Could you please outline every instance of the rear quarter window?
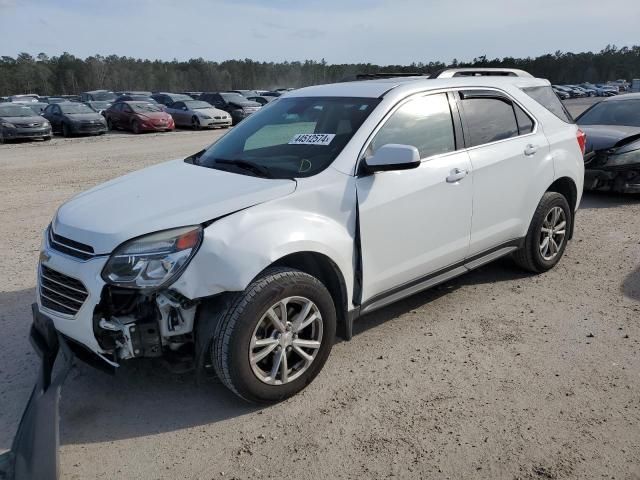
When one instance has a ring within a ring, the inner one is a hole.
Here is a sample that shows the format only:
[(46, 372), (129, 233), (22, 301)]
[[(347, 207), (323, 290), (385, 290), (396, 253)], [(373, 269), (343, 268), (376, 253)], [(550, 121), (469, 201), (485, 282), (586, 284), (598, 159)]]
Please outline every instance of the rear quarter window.
[(523, 92), (525, 93), (552, 113), (561, 120), (567, 123), (575, 123), (574, 119), (564, 106), (561, 101), (550, 86), (541, 86), (539, 87), (534, 87), (522, 88)]

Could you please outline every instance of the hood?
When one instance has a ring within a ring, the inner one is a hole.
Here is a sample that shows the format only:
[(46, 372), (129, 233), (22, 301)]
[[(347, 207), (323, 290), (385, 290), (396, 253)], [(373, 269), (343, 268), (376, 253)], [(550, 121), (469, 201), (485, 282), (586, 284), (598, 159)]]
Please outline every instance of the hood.
[(220, 116), (225, 117), (229, 115), (226, 111), (214, 108), (207, 108), (203, 109), (197, 109), (193, 112), (200, 113), (207, 115), (211, 117)]
[(158, 111), (160, 112), (135, 112), (135, 115), (142, 117), (148, 118), (154, 120), (167, 119), (172, 117), (167, 113), (163, 111)]
[(92, 113), (74, 114), (65, 114), (64, 116), (70, 120), (76, 122), (89, 120), (92, 121), (97, 120), (101, 120), (104, 118), (96, 112), (90, 112)]
[(78, 195), (61, 206), (54, 221), (53, 229), (57, 234), (92, 246), (97, 254), (109, 253), (126, 240), (145, 234), (171, 228), (199, 224), (239, 210), (293, 193), (296, 187), (296, 181), (258, 178), (189, 164), (181, 160), (174, 160), (141, 170), (110, 181)]
[(629, 137), (634, 137), (640, 135), (640, 127), (607, 125), (579, 125), (580, 129), (585, 132), (587, 139), (585, 152), (604, 150), (612, 148), (621, 141)]
[(10, 123), (15, 124), (29, 124), (34, 123), (41, 124), (47, 121), (43, 117), (35, 114), (32, 116), (24, 116), (16, 117), (0, 116), (0, 120)]

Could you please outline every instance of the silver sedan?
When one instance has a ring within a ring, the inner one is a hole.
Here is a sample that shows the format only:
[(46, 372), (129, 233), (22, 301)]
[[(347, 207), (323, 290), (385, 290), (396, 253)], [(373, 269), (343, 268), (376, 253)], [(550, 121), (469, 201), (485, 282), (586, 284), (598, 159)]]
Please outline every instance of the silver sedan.
[(176, 126), (187, 126), (194, 129), (207, 128), (228, 128), (232, 123), (232, 118), (227, 112), (215, 108), (207, 102), (196, 100), (177, 101), (166, 108), (165, 111), (173, 117)]

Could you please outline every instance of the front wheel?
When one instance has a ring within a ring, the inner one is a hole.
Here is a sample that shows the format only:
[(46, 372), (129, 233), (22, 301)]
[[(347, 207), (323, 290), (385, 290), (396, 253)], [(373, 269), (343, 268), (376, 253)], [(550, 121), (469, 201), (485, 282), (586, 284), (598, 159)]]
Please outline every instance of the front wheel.
[(62, 131), (63, 137), (70, 137), (71, 135), (71, 129), (67, 123), (63, 123), (62, 126)]
[(201, 129), (201, 125), (199, 120), (195, 115), (193, 118), (192, 116), (191, 125), (193, 130), (199, 130)]
[(131, 125), (132, 131), (135, 134), (140, 134), (141, 132), (139, 122), (136, 120), (134, 120)]
[(514, 259), (518, 265), (527, 270), (537, 273), (546, 271), (554, 267), (560, 260), (566, 248), (573, 221), (573, 216), (566, 198), (558, 192), (545, 192), (533, 216), (523, 247), (514, 253)]
[(336, 327), (336, 311), (331, 295), (323, 284), (316, 278), (300, 271), (283, 268), (274, 268), (266, 271), (252, 282), (245, 291), (237, 295), (226, 312), (218, 322), (212, 346), (212, 362), (218, 376), (224, 384), (240, 397), (255, 403), (271, 403), (290, 397), (304, 388), (317, 376), (327, 359), (333, 345)]

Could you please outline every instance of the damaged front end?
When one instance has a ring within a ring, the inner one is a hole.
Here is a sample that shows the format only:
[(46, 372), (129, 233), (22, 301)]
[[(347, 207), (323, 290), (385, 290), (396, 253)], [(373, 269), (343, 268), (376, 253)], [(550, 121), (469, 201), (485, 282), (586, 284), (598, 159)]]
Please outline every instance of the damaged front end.
[(640, 193), (640, 138), (631, 137), (618, 142), (611, 148), (592, 151), (585, 155), (585, 181), (584, 188), (590, 190), (609, 191), (621, 193)]
[(194, 352), (194, 324), (198, 301), (190, 300), (174, 291), (166, 290), (145, 292), (106, 285), (101, 300), (94, 311), (93, 324), (94, 333), (100, 347), (111, 356), (114, 362), (136, 358), (165, 358), (170, 366), (183, 370), (192, 364)]

